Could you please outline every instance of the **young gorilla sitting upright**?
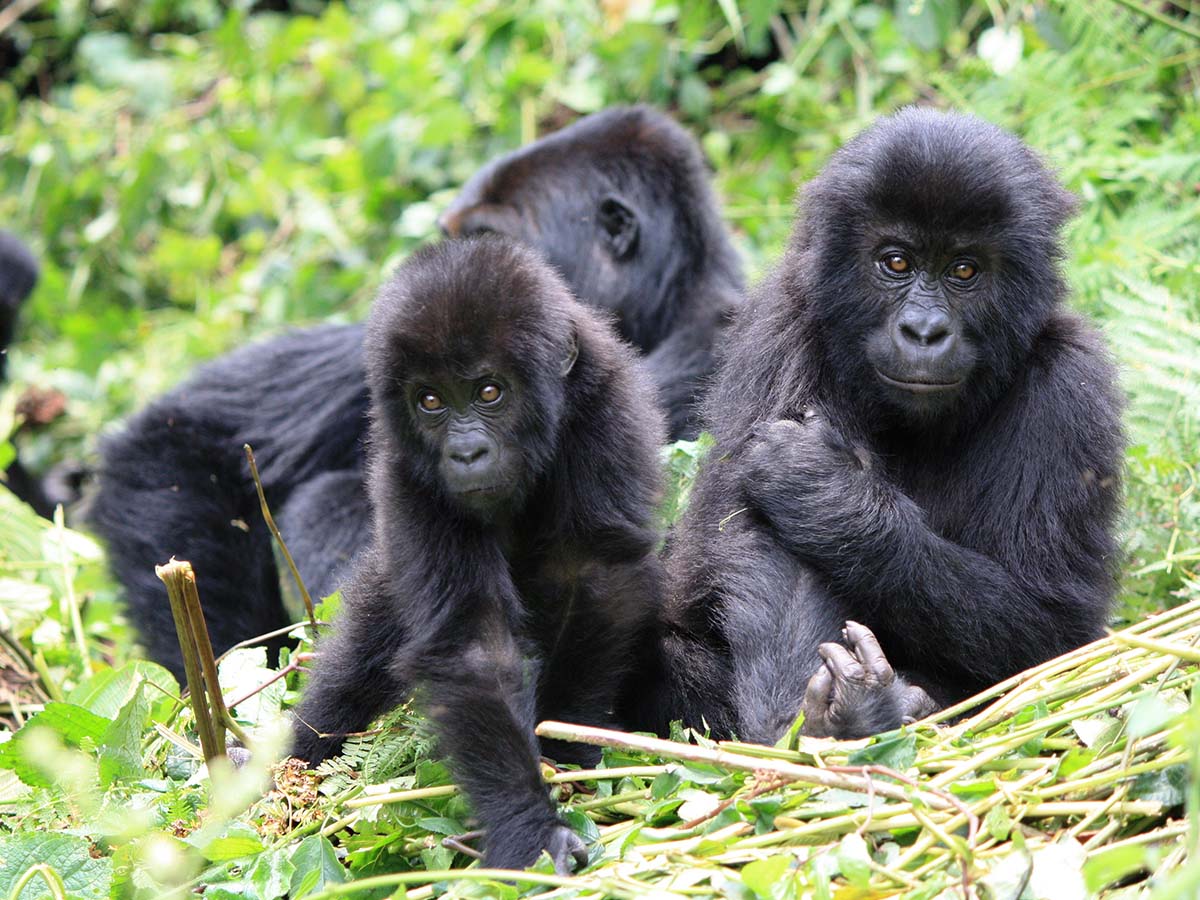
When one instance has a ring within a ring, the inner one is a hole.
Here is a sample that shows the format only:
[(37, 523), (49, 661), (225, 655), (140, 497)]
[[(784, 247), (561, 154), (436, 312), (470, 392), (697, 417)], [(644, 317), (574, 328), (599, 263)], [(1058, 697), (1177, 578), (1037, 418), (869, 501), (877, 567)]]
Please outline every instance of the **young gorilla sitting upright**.
[[(663, 432), (650, 385), (641, 380), (634, 356), (532, 251), (494, 236), (431, 247), (414, 255), (382, 289), (367, 326), (365, 357), (371, 400), (369, 484), (374, 521), (373, 543), (355, 565), (334, 630), (319, 646), (319, 658), (295, 723), (294, 755), (315, 763), (338, 751), (344, 738), (418, 689), (453, 769), (486, 829), (487, 864), (523, 868), (547, 849), (560, 872), (587, 858), (581, 841), (557, 819), (539, 772), (535, 720), (546, 716), (593, 723), (609, 722), (620, 683), (642, 647), (660, 591), (653, 522), (659, 491), (658, 449)], [(574, 748), (560, 744), (551, 753), (561, 759)]]
[(1119, 503), (1123, 442), (1114, 372), (1096, 331), (1063, 307), (1060, 231), (1074, 203), (1034, 154), (1011, 135), (973, 117), (910, 109), (883, 120), (842, 149), (803, 193), (790, 248), (739, 319), (707, 409), (717, 442), (699, 477), (669, 565), (672, 583), (664, 645), (672, 688), (653, 724), (662, 729), (672, 716), (751, 740), (774, 742), (802, 707), (808, 734), (854, 737), (891, 728), (1100, 636), (1115, 588), (1114, 520)]

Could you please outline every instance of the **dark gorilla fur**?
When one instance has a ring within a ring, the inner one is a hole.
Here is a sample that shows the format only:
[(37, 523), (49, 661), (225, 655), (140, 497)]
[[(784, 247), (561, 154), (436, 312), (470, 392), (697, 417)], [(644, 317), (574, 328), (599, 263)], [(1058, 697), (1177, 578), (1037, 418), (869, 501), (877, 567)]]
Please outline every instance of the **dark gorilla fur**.
[[(217, 652), (237, 641), (287, 625), (275, 562), (241, 450), (245, 442), (255, 447), (269, 502), (312, 595), (323, 596), (338, 587), (346, 560), (365, 545), (369, 528), (361, 475), (367, 399), (362, 360), (362, 325), (307, 329), (236, 351), (199, 369), (190, 379), (131, 418), (123, 432), (102, 442), (98, 490), (90, 502), (89, 520), (109, 547), (109, 557), (150, 657), (182, 673), (165, 594), (152, 568), (174, 555), (193, 562)], [(442, 221), (448, 233), (507, 232), (541, 250), (561, 269), (580, 300), (615, 313), (618, 330), (646, 354), (675, 435), (694, 433), (693, 399), (711, 366), (713, 347), (742, 288), (738, 261), (720, 219), (699, 148), (686, 132), (663, 114), (639, 107), (600, 112), (494, 162), (468, 185)]]
[(703, 467), (668, 565), (672, 583), (663, 648), (672, 692), (651, 718), (660, 731), (671, 716), (750, 740), (774, 742), (803, 707), (808, 733), (851, 737), (887, 730), (1100, 636), (1115, 588), (1114, 520), (1119, 504), (1123, 443), (1114, 371), (1097, 332), (1063, 307), (1060, 230), (1074, 209), (1072, 200), (1032, 152), (1013, 136), (973, 117), (910, 108), (880, 122), (843, 148), (802, 194), (797, 224), (785, 256), (742, 313), (706, 411), (718, 443)]
[[(7, 351), (14, 338), (20, 309), (31, 293), (39, 277), (39, 264), (25, 244), (12, 234), (0, 230), (0, 386), (6, 379)], [(4, 472), (3, 483), (12, 493), (35, 509), (39, 514), (48, 517), (53, 513), (54, 505), (48, 497), (39, 479), (25, 468), (18, 458), (11, 462)]]
[[(444, 750), (486, 830), (486, 864), (522, 868), (548, 849), (560, 871), (587, 859), (583, 844), (557, 817), (539, 773), (534, 723), (543, 716), (593, 723), (611, 723), (618, 688), (654, 621), (660, 588), (653, 522), (659, 494), (657, 451), (663, 436), (650, 385), (641, 381), (634, 356), (596, 315), (573, 300), (566, 285), (534, 252), (496, 237), (427, 247), (410, 259), (381, 291), (367, 326), (366, 359), (372, 402), (369, 487), (374, 518), (373, 542), (354, 567), (333, 632), (319, 644), (319, 658), (296, 719), (294, 754), (315, 763), (338, 751), (346, 733), (363, 730), (375, 716), (406, 699), (415, 687), (434, 721)], [(544, 748), (555, 758), (581, 758), (578, 747)], [(484, 403), (484, 385), (497, 386), (501, 399)], [(443, 405), (431, 413), (423, 405), (430, 396)]]
[(539, 248), (582, 299), (615, 313), (619, 334), (642, 351), (667, 415), (670, 439), (694, 438), (699, 430), (698, 403), (701, 391), (715, 367), (715, 347), (743, 291), (739, 261), (726, 233), (710, 186), (707, 164), (695, 140), (671, 119), (647, 107), (615, 108), (593, 115), (486, 166), (471, 179), (440, 221), (450, 236), (500, 232)]

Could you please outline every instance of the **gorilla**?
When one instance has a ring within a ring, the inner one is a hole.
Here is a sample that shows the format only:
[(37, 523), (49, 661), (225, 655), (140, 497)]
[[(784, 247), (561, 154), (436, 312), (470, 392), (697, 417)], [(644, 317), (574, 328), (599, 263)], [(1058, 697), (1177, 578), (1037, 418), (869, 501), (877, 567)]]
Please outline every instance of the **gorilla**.
[[(333, 632), (318, 643), (318, 660), (295, 719), (293, 754), (313, 764), (337, 752), (345, 737), (418, 690), (454, 772), (486, 830), (486, 866), (527, 867), (546, 849), (561, 873), (588, 860), (582, 841), (557, 817), (540, 774), (534, 724), (545, 715), (598, 724), (610, 723), (619, 688), (654, 622), (661, 583), (654, 519), (662, 488), (657, 455), (664, 435), (651, 384), (643, 380), (633, 353), (599, 316), (574, 300), (563, 280), (531, 249), (495, 236), (430, 246), (411, 257), (381, 291), (366, 327), (365, 355), (371, 405), (368, 477), (374, 528), (371, 546), (356, 561)], [(589, 749), (563, 744), (542, 749), (558, 758), (586, 760)]]
[[(311, 594), (322, 597), (338, 587), (347, 561), (370, 540), (362, 471), (367, 392), (361, 357), (362, 325), (317, 327), (242, 348), (199, 369), (190, 379), (131, 418), (122, 432), (101, 442), (98, 486), (88, 509), (92, 529), (107, 543), (109, 559), (149, 656), (180, 674), (182, 662), (164, 593), (152, 567), (173, 556), (192, 562), (217, 653), (241, 640), (281, 628), (291, 621), (281, 597), (279, 572), (242, 452), (243, 443), (255, 447), (267, 499)], [(701, 152), (693, 139), (669, 118), (646, 107), (600, 112), (494, 162), (469, 184), (441, 221), (451, 236), (501, 231), (536, 248), (557, 265), (580, 300), (613, 313), (619, 332), (645, 353), (675, 436), (695, 434), (694, 396), (713, 364), (714, 349), (742, 290), (739, 261), (720, 219)]]
[[(21, 307), (33, 291), (39, 276), (39, 266), (34, 256), (21, 240), (10, 233), (0, 230), (0, 386), (6, 381), (7, 351), (15, 336), (17, 320)], [(5, 469), (1, 481), (10, 491), (44, 517), (52, 516), (55, 504), (47, 494), (40, 479), (28, 471), (19, 459), (14, 459)]]
[(669, 118), (646, 107), (616, 108), (594, 114), (527, 147), (492, 162), (473, 177), (439, 221), (448, 236), (499, 232), (536, 246), (586, 301), (615, 313), (618, 333), (642, 351), (667, 415), (670, 439), (695, 438), (699, 430), (698, 407), (699, 393), (714, 369), (716, 345), (743, 291), (739, 263), (724, 228), (709, 183), (705, 160), (695, 140)]
[(1100, 636), (1116, 587), (1114, 525), (1119, 506), (1123, 440), (1114, 370), (1098, 333), (1064, 306), (1061, 229), (1074, 210), (1073, 200), (1031, 150), (1011, 135), (975, 117), (909, 108), (879, 122), (844, 147), (801, 195), (797, 222), (785, 255), (741, 312), (705, 410), (717, 443), (703, 466), (672, 548), (662, 644), (665, 687), (641, 714), (661, 732), (672, 717), (761, 743), (777, 740), (802, 709), (806, 734), (857, 737), (888, 730)]

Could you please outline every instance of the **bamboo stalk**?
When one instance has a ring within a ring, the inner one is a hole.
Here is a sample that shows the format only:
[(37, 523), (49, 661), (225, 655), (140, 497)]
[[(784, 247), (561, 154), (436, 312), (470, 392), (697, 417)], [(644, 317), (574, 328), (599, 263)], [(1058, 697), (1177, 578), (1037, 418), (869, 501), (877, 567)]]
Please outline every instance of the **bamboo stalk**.
[[(785, 779), (826, 787), (866, 793), (872, 791), (876, 794), (898, 800), (908, 800), (912, 791), (887, 782), (776, 760), (750, 757), (720, 749), (711, 749), (611, 730), (546, 720), (537, 726), (536, 733), (541, 737), (644, 752), (667, 758), (709, 763), (725, 768), (750, 772), (766, 771)], [(934, 808), (945, 809), (952, 807), (947, 800), (927, 791), (917, 790), (924, 801)]]

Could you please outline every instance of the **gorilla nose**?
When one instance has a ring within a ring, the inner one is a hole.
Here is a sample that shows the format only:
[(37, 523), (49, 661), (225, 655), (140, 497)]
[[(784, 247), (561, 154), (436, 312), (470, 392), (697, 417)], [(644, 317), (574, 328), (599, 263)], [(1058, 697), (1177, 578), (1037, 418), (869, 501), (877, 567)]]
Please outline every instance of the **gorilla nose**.
[(489, 443), (483, 438), (472, 438), (468, 437), (457, 440), (449, 449), (449, 455), (451, 460), (463, 467), (472, 467), (489, 455)]
[(934, 308), (921, 308), (904, 311), (898, 323), (898, 330), (904, 341), (922, 348), (941, 349), (939, 345), (946, 343), (951, 334), (949, 317), (944, 311)]

